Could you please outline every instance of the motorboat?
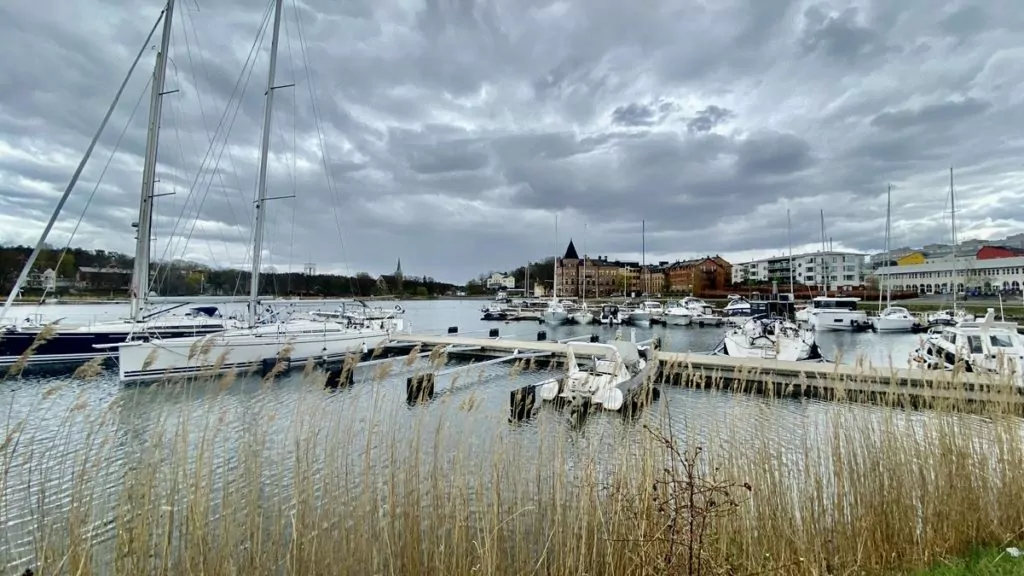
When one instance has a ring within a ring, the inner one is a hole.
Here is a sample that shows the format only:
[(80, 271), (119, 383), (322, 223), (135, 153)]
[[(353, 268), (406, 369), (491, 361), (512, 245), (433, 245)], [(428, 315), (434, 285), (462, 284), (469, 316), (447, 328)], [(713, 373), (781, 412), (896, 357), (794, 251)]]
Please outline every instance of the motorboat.
[(680, 306), (689, 310), (691, 314), (691, 323), (700, 327), (709, 326), (721, 326), (724, 321), (722, 317), (714, 314), (713, 308), (704, 301), (698, 298), (692, 297), (686, 297), (679, 302)]
[(813, 308), (813, 304), (803, 304), (796, 307), (795, 310), (794, 318), (797, 322), (810, 324)]
[(723, 309), (723, 316), (729, 317), (734, 316), (749, 317), (751, 314), (751, 306), (749, 300), (737, 295), (730, 295), (729, 302)]
[(496, 304), (490, 304), (485, 306), (481, 310), (483, 314), (481, 319), (489, 321), (502, 320), (508, 319), (509, 315), (508, 311), (503, 306)]
[(965, 371), (996, 374), (1009, 378), (1017, 387), (1024, 387), (1024, 341), (1018, 331), (1019, 326), (1016, 322), (996, 321), (994, 309), (989, 308), (985, 317), (980, 321), (964, 321), (955, 326), (948, 326), (932, 330), (924, 339), (921, 346), (909, 355), (911, 367), (936, 370), (951, 370), (959, 363), (963, 363)]
[(864, 311), (857, 309), (857, 304), (861, 299), (854, 297), (835, 297), (817, 296), (812, 301), (812, 307), (810, 311), (810, 324), (814, 330), (829, 331), (862, 331), (870, 329), (872, 325)]
[(622, 320), (620, 313), (620, 309), (618, 305), (612, 304), (611, 303), (602, 305), (601, 311), (599, 319), (600, 323), (604, 325), (617, 325), (621, 324)]
[(693, 313), (688, 308), (677, 303), (666, 308), (663, 315), (666, 325), (673, 326), (686, 326), (691, 324), (693, 317)]
[[(573, 405), (589, 404), (613, 411), (621, 410), (645, 385), (650, 385), (658, 363), (653, 356), (653, 349), (633, 342), (617, 339), (607, 343), (570, 342), (567, 347), (566, 374), (540, 383), (535, 387), (542, 401), (554, 401), (558, 399)], [(577, 358), (586, 356), (592, 360), (589, 366), (581, 367)]]
[(648, 325), (652, 319), (661, 319), (664, 309), (659, 301), (644, 301), (634, 310), (629, 313), (629, 319), (631, 323), (638, 325)]
[(766, 316), (751, 317), (744, 325), (727, 331), (716, 353), (741, 358), (777, 359), (787, 361), (797, 361), (816, 360), (822, 357), (815, 342), (813, 333), (784, 318), (770, 318)]
[(878, 316), (870, 318), (874, 330), (878, 332), (914, 332), (920, 325), (920, 323), (906, 308), (897, 306), (889, 306), (880, 312)]
[(956, 325), (965, 321), (972, 322), (977, 319), (974, 315), (961, 308), (953, 310), (947, 309), (940, 310), (926, 315), (927, 324), (932, 325)]
[(81, 325), (63, 325), (62, 319), (46, 322), (39, 316), (26, 317), (21, 323), (0, 327), (0, 367), (5, 368), (17, 364), (24, 366), (52, 366), (87, 362), (99, 357), (112, 357), (112, 350), (98, 347), (123, 342), (200, 336), (240, 327), (245, 324), (237, 317), (224, 317), (216, 306), (195, 306), (183, 313), (155, 312), (154, 316), (140, 322), (130, 319), (98, 322)]

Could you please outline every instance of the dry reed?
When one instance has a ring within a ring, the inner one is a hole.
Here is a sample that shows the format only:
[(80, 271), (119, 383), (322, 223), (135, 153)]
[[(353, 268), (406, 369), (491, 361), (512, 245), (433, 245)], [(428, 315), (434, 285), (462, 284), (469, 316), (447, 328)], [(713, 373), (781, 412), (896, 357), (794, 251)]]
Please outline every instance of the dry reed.
[[(768, 396), (748, 394), (763, 374), (730, 374), (730, 393), (721, 374), (705, 374), (684, 363), (665, 368), (680, 381), (703, 389), (667, 394), (637, 422), (608, 415), (593, 418), (582, 431), (572, 429), (548, 406), (531, 426), (506, 425), (505, 393), (475, 386), (485, 377), (471, 370), (455, 389), (428, 406), (406, 407), (392, 381), (366, 387), (372, 379), (423, 371), (412, 355), (357, 372), (354, 389), (325, 392), (323, 373), (309, 366), (298, 376), (269, 375), (261, 381), (180, 382), (139, 391), (124, 391), (105, 408), (89, 410), (75, 400), (54, 433), (35, 433), (31, 422), (7, 420), (0, 446), (0, 515), (18, 527), (5, 529), (0, 562), (12, 572), (30, 567), (38, 574), (446, 574), (851, 574), (923, 567), (938, 559), (1017, 540), (1024, 528), (1024, 441), (1014, 398), (999, 392), (967, 416), (967, 398), (950, 393), (928, 411), (901, 410), (906, 391), (894, 385), (877, 406), (790, 400), (770, 387)], [(510, 368), (515, 387), (540, 376), (521, 364)], [(241, 396), (215, 412), (197, 400), (232, 395)], [(839, 389), (865, 385), (836, 378), (806, 385)], [(930, 386), (951, 390), (945, 375)], [(436, 349), (425, 362), (444, 362)], [(486, 402), (488, 393), (503, 397), (501, 402)]]

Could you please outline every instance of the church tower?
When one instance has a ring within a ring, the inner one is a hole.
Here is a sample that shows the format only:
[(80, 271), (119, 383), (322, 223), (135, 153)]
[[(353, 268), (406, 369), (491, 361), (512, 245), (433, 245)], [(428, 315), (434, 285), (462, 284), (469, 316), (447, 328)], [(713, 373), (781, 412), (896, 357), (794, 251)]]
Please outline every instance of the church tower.
[(402, 293), (402, 288), (404, 277), (402, 270), (401, 262), (400, 258), (398, 258), (396, 270), (394, 274), (396, 286), (396, 292), (400, 294)]

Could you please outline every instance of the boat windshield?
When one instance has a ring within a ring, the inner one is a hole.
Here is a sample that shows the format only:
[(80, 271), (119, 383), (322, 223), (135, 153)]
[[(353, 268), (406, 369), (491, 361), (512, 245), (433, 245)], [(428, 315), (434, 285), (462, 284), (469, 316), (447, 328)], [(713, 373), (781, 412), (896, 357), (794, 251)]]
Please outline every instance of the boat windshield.
[(1014, 343), (1010, 335), (1004, 334), (990, 334), (990, 342), (991, 346), (1001, 348), (1010, 348), (1014, 347)]
[(981, 336), (968, 336), (968, 343), (970, 350), (971, 354), (980, 354), (984, 353)]

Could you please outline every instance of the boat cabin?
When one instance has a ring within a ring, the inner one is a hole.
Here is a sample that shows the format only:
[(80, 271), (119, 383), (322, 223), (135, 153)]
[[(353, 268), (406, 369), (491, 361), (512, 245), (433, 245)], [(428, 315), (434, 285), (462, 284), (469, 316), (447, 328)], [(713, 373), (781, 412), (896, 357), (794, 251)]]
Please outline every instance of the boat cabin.
[(844, 310), (857, 311), (857, 304), (861, 298), (851, 297), (829, 297), (819, 296), (812, 299), (812, 307), (817, 310)]

